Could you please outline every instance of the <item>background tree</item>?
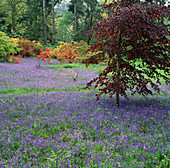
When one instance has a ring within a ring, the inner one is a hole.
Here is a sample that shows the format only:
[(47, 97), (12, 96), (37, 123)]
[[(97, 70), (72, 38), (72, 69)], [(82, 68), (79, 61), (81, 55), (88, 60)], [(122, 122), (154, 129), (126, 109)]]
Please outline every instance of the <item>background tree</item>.
[[(76, 6), (76, 11), (77, 15), (76, 22), (76, 33), (74, 35), (74, 41), (79, 41), (83, 40), (85, 36), (89, 29), (91, 29), (98, 21), (102, 19), (101, 12), (102, 5), (99, 5), (98, 1), (96, 0), (79, 0), (81, 1), (77, 1)], [(72, 11), (70, 12), (74, 13), (74, 6), (73, 1), (70, 1), (70, 2), (68, 6), (68, 11)], [(87, 41), (90, 45), (91, 36), (89, 36), (87, 40)]]
[[(93, 82), (97, 81), (95, 88), (99, 86), (106, 86), (105, 88), (99, 89), (100, 93), (96, 94), (97, 98), (96, 101), (98, 100), (100, 95), (104, 93), (110, 93), (110, 97), (116, 93), (116, 105), (119, 106), (119, 95), (123, 96), (128, 99), (126, 92), (127, 88), (131, 90), (133, 96), (136, 93), (141, 94), (145, 97), (148, 93), (152, 95), (152, 91), (147, 88), (147, 84), (150, 83), (152, 88), (159, 93), (161, 93), (159, 87), (150, 80), (155, 77), (160, 85), (159, 77), (163, 77), (166, 84), (170, 83), (169, 79), (165, 75), (161, 75), (157, 70), (163, 70), (165, 74), (169, 74), (168, 69), (170, 67), (169, 46), (170, 41), (167, 37), (169, 34), (168, 26), (162, 22), (160, 27), (154, 21), (153, 23), (153, 18), (158, 19), (161, 17), (169, 18), (170, 14), (169, 9), (164, 6), (160, 6), (153, 3), (152, 5), (142, 3), (138, 4), (126, 5), (126, 7), (123, 7), (122, 2), (114, 2), (105, 6), (105, 8), (109, 9), (114, 8), (112, 9), (118, 8), (111, 13), (110, 13), (108, 18), (100, 21), (87, 33), (87, 37), (95, 30), (95, 36), (97, 39), (97, 43), (88, 50), (92, 52), (101, 51), (101, 52), (91, 57), (86, 64), (86, 68), (91, 63), (101, 60), (104, 60), (104, 55), (107, 54), (109, 55), (109, 60), (108, 67), (96, 78), (87, 83), (85, 89), (89, 88)], [(143, 64), (138, 66), (142, 70), (136, 69), (135, 63), (136, 59), (141, 59)], [(112, 72), (113, 76), (109, 79), (106, 74)], [(108, 37), (106, 41), (102, 42), (102, 38)], [(145, 78), (144, 74), (150, 78)], [(103, 48), (107, 48), (105, 52)]]
[(74, 8), (74, 35), (76, 33), (77, 27), (76, 25), (77, 21), (77, 0), (73, 0)]
[(44, 42), (45, 46), (47, 43), (47, 39), (46, 35), (47, 37), (46, 26), (46, 11), (45, 4), (45, 0), (43, 0), (43, 14), (44, 18), (43, 16), (44, 20)]
[[(97, 23), (97, 22), (99, 20), (103, 19), (102, 18), (100, 13), (101, 9), (99, 5), (97, 0), (84, 0), (84, 4), (86, 8), (86, 9), (85, 26), (86, 30), (88, 30), (92, 28), (95, 24), (93, 23)], [(91, 41), (92, 36), (89, 36), (87, 40), (88, 46), (90, 43), (90, 39)], [(97, 21), (96, 21), (96, 19), (98, 19)]]
[(52, 0), (52, 25), (53, 29), (52, 33), (53, 31), (52, 36), (52, 44), (56, 43), (55, 42), (55, 18), (54, 5), (54, 0)]
[[(14, 37), (29, 37), (30, 40), (43, 40), (43, 1), (35, 0), (2, 0), (0, 4), (0, 15), (1, 17), (1, 12), (2, 10), (3, 23), (5, 23), (5, 26), (2, 26), (0, 29), (6, 31), (7, 35)], [(47, 18), (51, 16), (51, 12), (52, 8), (51, 0), (45, 0), (46, 12), (46, 19), (48, 24), (48, 20)], [(54, 6), (57, 4), (63, 2), (60, 0), (54, 0)], [(47, 31), (48, 29), (48, 25), (46, 25), (47, 27)], [(6, 16), (7, 19), (3, 18)], [(47, 32), (47, 36), (48, 38), (48, 34)], [(52, 22), (51, 19), (50, 22)], [(16, 14), (11, 14), (14, 13)]]
[[(55, 32), (54, 34), (55, 29), (54, 25), (54, 5), (56, 5), (56, 3), (60, 3), (62, 1), (60, 0), (56, 0), (58, 1), (54, 0), (50, 1), (52, 0), (48, 1), (50, 0), (43, 0), (43, 8), (44, 22), (44, 42), (46, 46), (47, 42), (47, 38), (46, 25), (47, 27), (46, 22), (46, 20), (50, 13), (51, 13), (53, 14), (52, 17), (52, 24), (53, 22), (52, 31), (52, 39), (50, 41), (52, 41), (53, 39), (53, 44), (54, 42), (54, 36)], [(46, 4), (47, 6), (47, 12), (46, 11)], [(52, 7), (51, 9), (51, 5), (52, 3)], [(47, 14), (47, 18), (46, 16), (46, 12)]]
[(6, 2), (4, 1), (6, 0), (2, 0), (0, 3), (0, 31), (2, 31), (6, 33), (10, 30), (10, 24), (8, 16), (9, 14), (9, 8), (7, 8), (8, 6)]
[(57, 41), (70, 42), (74, 40), (74, 35), (72, 34), (74, 34), (73, 30), (74, 32), (73, 28), (74, 14), (71, 12), (68, 11), (66, 12), (61, 16), (63, 17), (58, 18), (57, 28), (56, 39)]
[(85, 11), (83, 4), (83, 0), (71, 0), (70, 3), (69, 5), (68, 3), (68, 11), (71, 11), (74, 15), (74, 24), (73, 28), (74, 32), (74, 39), (76, 42), (76, 37), (78, 33), (77, 34), (77, 29), (79, 29), (79, 27), (80, 27), (78, 22), (79, 22), (80, 19), (83, 14), (84, 9)]
[[(11, 37), (21, 37), (25, 38), (26, 37), (30, 39), (30, 40), (34, 40), (41, 41), (43, 44), (44, 38), (44, 19), (46, 20), (47, 37), (47, 41), (51, 43), (52, 41), (53, 33), (55, 28), (53, 28), (54, 24), (52, 25), (53, 20), (56, 20), (58, 17), (57, 13), (55, 16), (56, 19), (53, 19), (52, 14), (52, 0), (46, 0), (44, 1), (45, 7), (46, 13), (45, 11), (46, 18), (42, 19), (44, 15), (43, 10), (43, 0), (42, 1), (36, 0), (23, 0), (23, 2), (20, 0), (2, 0), (0, 5), (0, 9), (2, 9), (2, 12), (0, 12), (1, 20), (3, 20), (2, 23), (5, 23), (5, 26), (1, 26), (1, 28), (0, 29), (6, 31), (7, 35)], [(74, 31), (72, 35), (68, 38), (70, 41), (70, 38), (74, 37), (73, 41), (79, 41), (84, 39), (84, 37), (89, 29), (93, 27), (102, 17), (100, 13), (101, 7), (96, 4), (98, 4), (97, 0), (78, 0), (80, 1), (76, 1), (76, 19), (73, 20), (74, 24), (73, 24), (73, 31), (76, 23), (76, 31)], [(15, 25), (14, 23), (15, 31), (12, 31), (12, 18), (9, 17), (10, 16), (12, 17), (12, 9), (10, 6), (10, 1), (13, 2), (21, 2), (16, 5)], [(58, 0), (54, 0), (54, 6), (65, 1)], [(72, 1), (69, 2), (72, 4), (71, 10), (74, 15), (74, 5)], [(87, 40), (88, 44), (92, 41), (90, 36)], [(72, 25), (70, 25), (69, 30), (72, 26)], [(61, 9), (64, 6), (60, 6)], [(57, 10), (59, 12), (58, 7)], [(63, 34), (65, 30), (64, 30), (62, 34)], [(56, 25), (58, 24), (57, 22)]]
[(12, 30), (15, 31), (16, 29), (16, 23), (17, 9), (17, 5), (22, 2), (25, 2), (22, 0), (6, 0), (7, 4), (11, 7), (11, 13), (12, 17), (11, 15), (12, 19)]
[[(14, 33), (12, 32), (18, 33), (17, 29), (18, 27), (16, 21), (17, 18), (20, 13), (21, 8), (26, 5), (25, 4), (26, 0), (2, 0), (0, 4), (0, 12), (1, 10), (3, 14), (0, 16), (6, 16), (5, 22), (2, 23), (6, 23), (6, 26), (5, 24), (1, 30), (5, 29), (4, 30), (7, 34), (8, 35)], [(7, 28), (4, 27), (7, 26)]]

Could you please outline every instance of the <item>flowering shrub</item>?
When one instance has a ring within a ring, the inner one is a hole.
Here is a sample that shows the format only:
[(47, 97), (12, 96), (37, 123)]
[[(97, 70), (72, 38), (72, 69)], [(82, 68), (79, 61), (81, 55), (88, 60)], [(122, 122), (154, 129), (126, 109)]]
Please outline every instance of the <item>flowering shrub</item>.
[(38, 47), (42, 47), (42, 44), (38, 41), (37, 43), (34, 39), (34, 41), (31, 41)]
[(21, 54), (24, 58), (29, 57), (36, 57), (36, 55), (40, 54), (40, 43), (35, 43), (31, 41), (30, 41), (27, 39), (20, 39), (22, 40), (18, 40), (18, 44), (20, 48), (22, 48), (21, 52), (20, 50), (20, 56)]
[(18, 44), (18, 41), (21, 39), (17, 38), (10, 38), (10, 39), (13, 43)]
[(76, 42), (72, 41), (73, 44), (76, 45), (76, 50), (78, 51), (79, 57), (77, 57), (76, 62), (83, 63), (85, 63), (87, 58), (88, 58), (88, 54), (87, 56), (86, 51), (89, 49), (90, 45), (89, 45), (84, 41), (82, 39), (80, 42)]
[(78, 51), (76, 49), (76, 45), (73, 45), (66, 42), (67, 43), (62, 42), (58, 42), (61, 44), (55, 49), (54, 50), (55, 54), (53, 54), (53, 58), (55, 58), (59, 61), (62, 62), (66, 62), (73, 63), (75, 59), (75, 58), (79, 56), (78, 53)]
[(14, 63), (16, 60), (15, 56), (14, 55), (10, 56), (9, 61), (9, 62)]
[[(41, 63), (43, 59), (43, 61), (46, 61), (46, 59), (49, 61), (48, 63), (49, 64), (50, 61), (50, 58), (52, 54), (50, 49), (48, 47), (46, 47), (46, 51), (43, 51), (42, 49), (40, 49), (41, 52), (40, 55), (37, 55), (37, 58), (39, 61), (37, 66), (38, 68), (41, 68)], [(47, 58), (45, 59), (45, 58)]]
[(0, 31), (0, 58), (2, 62), (2, 60), (8, 62), (10, 55), (11, 54), (16, 54), (21, 50), (17, 47), (19, 46), (11, 41), (10, 42), (10, 38), (8, 36), (7, 37), (5, 33)]
[[(57, 61), (65, 62), (74, 63), (72, 62), (86, 63), (88, 58), (89, 58), (95, 54), (96, 53), (90, 53), (86, 54), (86, 52), (90, 46), (84, 41), (77, 42), (71, 41), (70, 43), (58, 42), (61, 44), (54, 49), (54, 54), (52, 54), (52, 56), (53, 58), (59, 60)], [(93, 63), (97, 63), (99, 62), (95, 62)], [(97, 52), (98, 53), (101, 51)]]
[(15, 63), (19, 64), (20, 60), (21, 62), (21, 57), (22, 57), (20, 54), (19, 58), (16, 59)]
[[(21, 39), (18, 38), (10, 38), (11, 41), (14, 42), (15, 44), (18, 44), (19, 41), (21, 40)], [(37, 42), (35, 40), (34, 41), (32, 41), (32, 43), (34, 43), (37, 47), (42, 47), (42, 44), (39, 41)], [(26, 41), (26, 39), (24, 40), (22, 39), (22, 41)], [(30, 42), (31, 42), (31, 41)]]
[(9, 62), (14, 63), (18, 63), (18, 65), (21, 60), (21, 56), (22, 57), (20, 54), (18, 58), (17, 58), (13, 55), (11, 55), (9, 59)]
[[(85, 41), (81, 40), (80, 42), (76, 42), (72, 41), (73, 44), (76, 45), (76, 50), (78, 50), (79, 58), (78, 56), (76, 62), (85, 63), (88, 61), (86, 60), (95, 54), (96, 53), (93, 53), (89, 52), (91, 53), (86, 53), (86, 51), (90, 48), (90, 44), (89, 46)], [(98, 53), (101, 51), (96, 52)], [(97, 61), (96, 63), (98, 63)], [(101, 62), (100, 64), (102, 64)]]

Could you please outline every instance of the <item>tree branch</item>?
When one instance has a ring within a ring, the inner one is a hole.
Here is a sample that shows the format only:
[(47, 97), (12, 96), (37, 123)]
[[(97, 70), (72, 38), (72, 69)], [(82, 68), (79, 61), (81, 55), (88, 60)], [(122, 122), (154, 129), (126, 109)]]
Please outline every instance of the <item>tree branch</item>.
[[(46, 18), (50, 15), (51, 11), (52, 10), (51, 5), (47, 5), (47, 11)], [(63, 1), (61, 0), (54, 0), (54, 6), (58, 3), (59, 4)]]

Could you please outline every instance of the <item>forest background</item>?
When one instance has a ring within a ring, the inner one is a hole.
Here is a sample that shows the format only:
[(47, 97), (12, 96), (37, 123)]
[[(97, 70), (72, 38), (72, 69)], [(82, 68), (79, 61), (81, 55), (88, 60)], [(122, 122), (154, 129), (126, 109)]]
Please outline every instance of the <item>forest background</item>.
[[(58, 41), (67, 42), (76, 41), (78, 42), (83, 40), (89, 30), (100, 20), (107, 17), (110, 11), (105, 11), (102, 15), (101, 12), (104, 4), (104, 0), (40, 0), (1, 0), (0, 5), (0, 31), (5, 32), (7, 36), (14, 38), (27, 38), (32, 41), (39, 41), (43, 44), (48, 45), (58, 45)], [(152, 2), (163, 5), (168, 5), (168, 1), (164, 0), (153, 0)], [(92, 41), (92, 35), (85, 40), (90, 45), (94, 45), (95, 40)], [(111, 0), (106, 2), (109, 3), (113, 1)], [(138, 4), (138, 0), (134, 1)], [(147, 4), (151, 1), (146, 1)]]

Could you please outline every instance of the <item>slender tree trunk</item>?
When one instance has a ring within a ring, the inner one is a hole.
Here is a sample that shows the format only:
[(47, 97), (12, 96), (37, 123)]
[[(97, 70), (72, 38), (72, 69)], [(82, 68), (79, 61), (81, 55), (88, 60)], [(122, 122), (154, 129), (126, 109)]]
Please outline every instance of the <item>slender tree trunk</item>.
[(54, 12), (54, 0), (52, 0), (52, 25), (53, 29), (52, 34), (52, 43), (54, 46), (55, 40), (55, 25)]
[(12, 3), (11, 5), (12, 9), (12, 30), (15, 31), (16, 29), (15, 17), (16, 15), (16, 5)]
[[(89, 29), (91, 29), (93, 18), (93, 16), (91, 14), (90, 21)], [(92, 36), (90, 36), (89, 35), (88, 40), (87, 42), (89, 46), (90, 43), (90, 39), (91, 41)]]
[(45, 46), (47, 43), (47, 39), (46, 26), (46, 17), (45, 4), (45, 0), (43, 0), (43, 6), (44, 20), (44, 42)]
[(76, 29), (77, 25), (76, 24), (77, 20), (76, 7), (76, 1), (74, 1), (74, 35), (76, 32), (76, 30), (77, 28)]
[[(120, 64), (121, 50), (121, 28), (120, 30), (119, 33), (120, 31), (119, 37), (118, 46), (118, 50), (117, 55), (116, 62), (117, 76), (119, 81), (120, 77)], [(116, 93), (116, 106), (119, 107), (119, 87), (120, 85), (118, 80), (118, 88), (116, 89), (118, 89)]]

